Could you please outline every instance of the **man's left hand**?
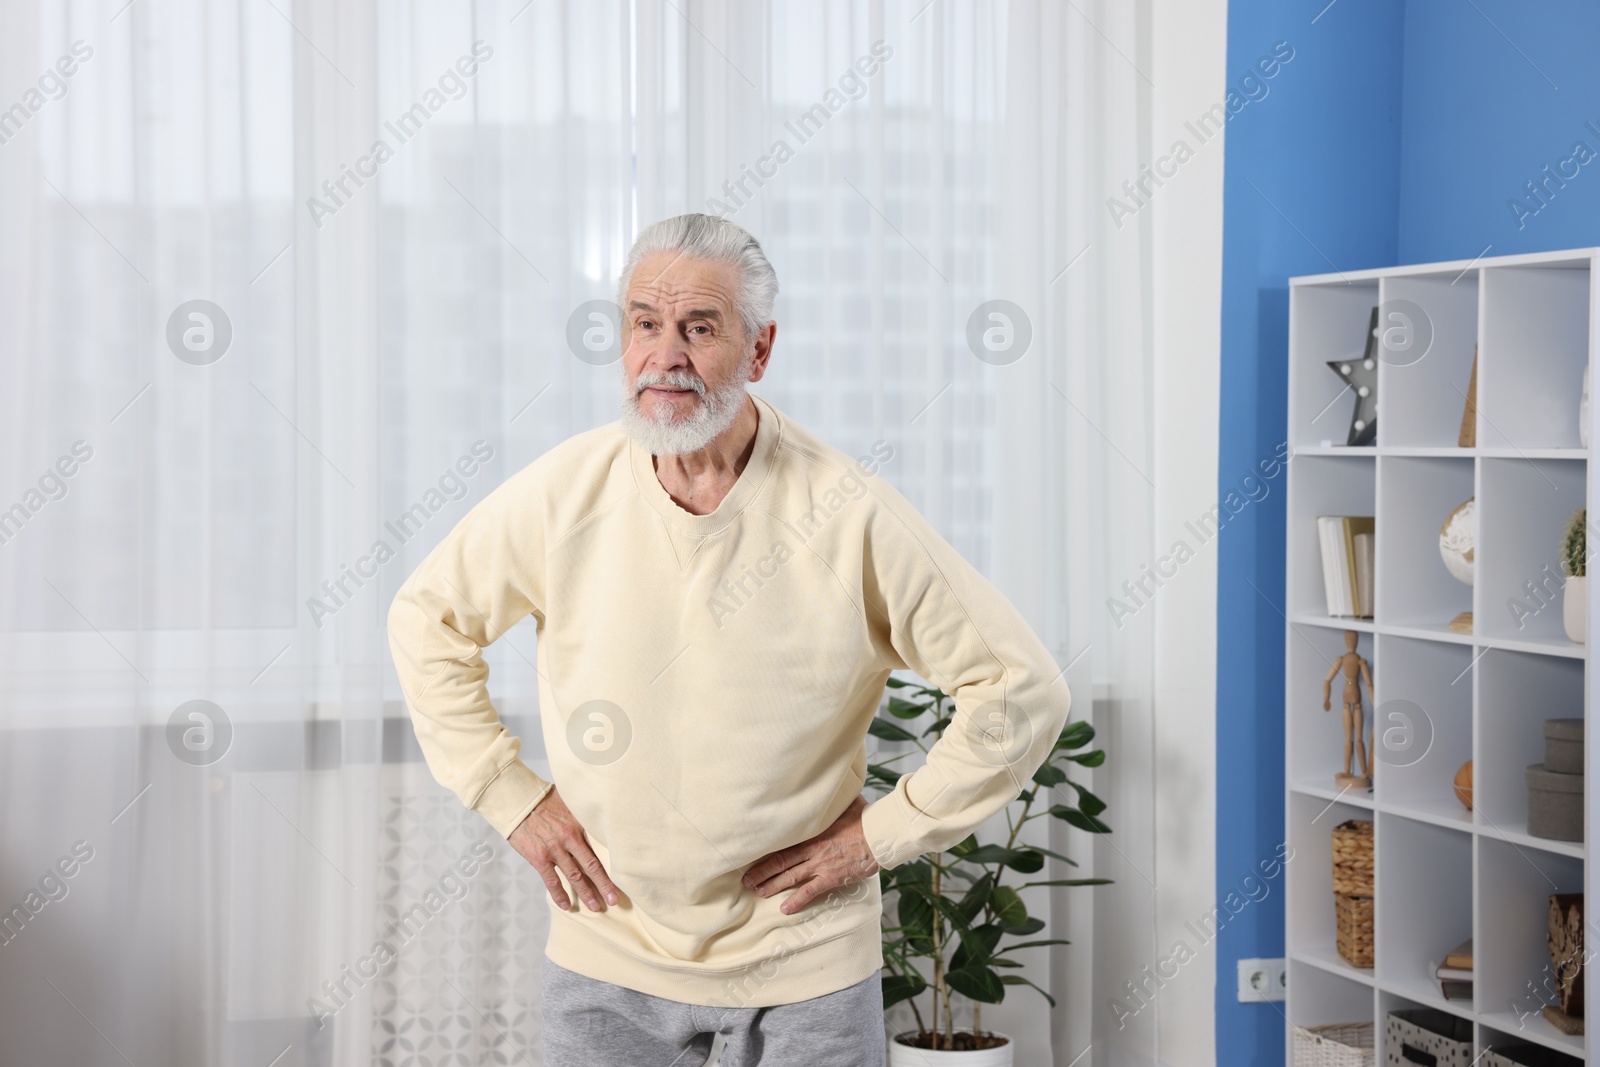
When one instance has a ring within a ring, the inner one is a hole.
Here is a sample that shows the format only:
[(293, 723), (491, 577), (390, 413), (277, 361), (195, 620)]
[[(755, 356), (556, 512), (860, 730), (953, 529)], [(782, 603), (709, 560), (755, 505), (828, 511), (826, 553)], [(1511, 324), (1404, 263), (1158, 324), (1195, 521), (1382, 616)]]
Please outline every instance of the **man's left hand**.
[(868, 801), (859, 796), (828, 828), (808, 840), (765, 856), (750, 867), (742, 879), (744, 885), (763, 898), (796, 886), (795, 892), (779, 906), (780, 913), (793, 914), (827, 891), (873, 876), (881, 869), (867, 842), (860, 818)]

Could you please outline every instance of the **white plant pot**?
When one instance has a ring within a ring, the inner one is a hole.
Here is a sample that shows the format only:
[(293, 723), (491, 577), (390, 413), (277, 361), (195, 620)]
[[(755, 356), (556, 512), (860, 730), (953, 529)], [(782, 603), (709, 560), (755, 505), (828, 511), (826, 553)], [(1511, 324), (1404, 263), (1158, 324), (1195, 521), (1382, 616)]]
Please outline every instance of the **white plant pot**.
[(984, 1033), (991, 1033), (1008, 1038), (1004, 1045), (993, 1048), (968, 1051), (939, 1051), (922, 1049), (902, 1044), (894, 1039), (889, 1040), (888, 1067), (1013, 1067), (1015, 1042), (1009, 1036), (999, 1032), (985, 1029)]
[(1563, 620), (1566, 633), (1571, 640), (1580, 644), (1585, 643), (1586, 637), (1587, 606), (1586, 577), (1571, 576), (1567, 578), (1563, 588)]

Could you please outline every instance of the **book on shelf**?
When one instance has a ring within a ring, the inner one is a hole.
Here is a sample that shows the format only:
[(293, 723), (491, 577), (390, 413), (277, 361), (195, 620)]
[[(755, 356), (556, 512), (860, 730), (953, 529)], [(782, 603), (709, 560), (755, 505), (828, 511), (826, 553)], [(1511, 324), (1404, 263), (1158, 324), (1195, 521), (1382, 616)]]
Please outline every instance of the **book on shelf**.
[(1370, 516), (1319, 516), (1317, 520), (1328, 615), (1370, 618), (1373, 614), (1374, 538), (1374, 518)]
[(1434, 967), (1435, 978), (1439, 981), (1442, 994), (1446, 1000), (1471, 1000), (1473, 995), (1473, 948), (1471, 939), (1467, 939), (1446, 955), (1444, 961)]

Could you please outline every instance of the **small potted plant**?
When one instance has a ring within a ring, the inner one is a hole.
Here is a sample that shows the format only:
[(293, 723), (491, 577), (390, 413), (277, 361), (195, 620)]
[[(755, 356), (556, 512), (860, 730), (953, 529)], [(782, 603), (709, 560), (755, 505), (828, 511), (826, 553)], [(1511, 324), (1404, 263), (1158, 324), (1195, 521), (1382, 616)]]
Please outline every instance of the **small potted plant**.
[[(1067, 776), (1069, 767), (1098, 768), (1105, 760), (1104, 750), (1087, 750), (1095, 731), (1087, 722), (1068, 722), (1031, 782), (1005, 810), (1008, 832), (1002, 842), (980, 843), (974, 834), (952, 847), (878, 874), (887, 910), (883, 921), (884, 1008), (907, 1002), (918, 1027), (895, 1035), (889, 1046), (889, 1067), (1012, 1067), (1015, 1046), (1007, 1035), (982, 1029), (982, 1005), (1001, 1003), (1008, 986), (1031, 985), (1054, 1007), (1057, 1001), (1020, 972), (1024, 966), (1012, 952), (1068, 942), (1061, 939), (1023, 940), (1044, 928), (1043, 920), (1029, 916), (1019, 891), (1034, 886), (1080, 886), (1109, 884), (1109, 878), (1077, 878), (1012, 882), (1012, 877), (1038, 874), (1050, 856), (1076, 868), (1074, 860), (1048, 849), (1017, 843), (1023, 826), (1038, 818), (1056, 818), (1086, 833), (1109, 833), (1111, 828), (1099, 819), (1106, 803)], [(886, 684), (903, 695), (890, 694), (886, 713), (873, 720), (870, 731), (882, 740), (912, 743), (925, 754), (952, 721), (953, 699), (939, 690), (892, 678)], [(907, 752), (868, 766), (867, 787), (882, 794), (891, 791), (902, 774), (889, 766), (911, 754)], [(972, 1001), (971, 1028), (956, 1027), (953, 993)], [(932, 998), (926, 1015), (917, 1000), (926, 993)]]
[(1574, 511), (1567, 524), (1562, 541), (1562, 565), (1566, 578), (1563, 588), (1563, 624), (1568, 637), (1574, 642), (1584, 643), (1586, 636), (1587, 599), (1586, 588), (1586, 507)]

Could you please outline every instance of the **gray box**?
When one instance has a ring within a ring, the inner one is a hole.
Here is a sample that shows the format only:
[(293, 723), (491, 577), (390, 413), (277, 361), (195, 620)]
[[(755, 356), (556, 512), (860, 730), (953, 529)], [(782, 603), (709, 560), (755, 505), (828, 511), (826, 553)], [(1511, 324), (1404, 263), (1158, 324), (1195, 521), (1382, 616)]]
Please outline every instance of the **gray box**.
[(1526, 779), (1528, 791), (1528, 833), (1532, 836), (1555, 840), (1581, 842), (1584, 838), (1584, 776), (1580, 774), (1564, 774), (1551, 771), (1543, 763), (1527, 766)]
[(1583, 758), (1584, 720), (1580, 718), (1558, 718), (1545, 720), (1543, 726), (1545, 746), (1544, 768), (1555, 773), (1580, 775), (1584, 773)]

